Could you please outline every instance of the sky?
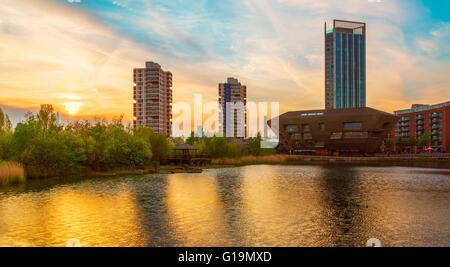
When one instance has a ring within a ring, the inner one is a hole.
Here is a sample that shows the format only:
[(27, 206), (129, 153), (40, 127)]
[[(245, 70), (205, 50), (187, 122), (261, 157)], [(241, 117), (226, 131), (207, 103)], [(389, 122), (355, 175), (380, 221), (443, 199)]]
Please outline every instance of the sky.
[(442, 0), (425, 1), (413, 0), (220, 0), (0, 0), (0, 105), (16, 122), (28, 111), (36, 111), (40, 104), (50, 103), (67, 119), (125, 116), (125, 121), (132, 121), (132, 69), (138, 67), (143, 67), (146, 61), (154, 61), (174, 74), (174, 102), (184, 101), (192, 104), (195, 92), (203, 94), (204, 102), (217, 100), (218, 83), (225, 82), (227, 77), (235, 77), (248, 87), (248, 101), (280, 102), (280, 114), (291, 110), (324, 109), (324, 22), (331, 25), (333, 19), (367, 22), (367, 106), (389, 112), (408, 108), (414, 103), (433, 104), (450, 101), (450, 1)]

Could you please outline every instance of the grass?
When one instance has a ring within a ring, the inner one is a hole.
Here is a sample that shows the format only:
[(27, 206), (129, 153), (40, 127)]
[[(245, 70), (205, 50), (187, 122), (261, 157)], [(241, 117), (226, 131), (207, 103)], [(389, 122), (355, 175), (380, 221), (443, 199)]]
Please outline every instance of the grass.
[(7, 162), (4, 162), (0, 163), (0, 185), (7, 185), (23, 183), (26, 181), (25, 175), (23, 167), (19, 163)]

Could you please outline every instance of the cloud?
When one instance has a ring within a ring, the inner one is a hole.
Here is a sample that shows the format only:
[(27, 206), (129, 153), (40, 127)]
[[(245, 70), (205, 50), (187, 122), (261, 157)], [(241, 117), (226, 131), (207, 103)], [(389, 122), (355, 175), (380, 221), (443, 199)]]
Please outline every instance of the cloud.
[[(0, 16), (4, 19), (3, 30), (0, 34), (0, 71), (5, 78), (0, 79), (1, 97), (2, 104), (10, 104), (17, 108), (36, 108), (42, 103), (51, 103), (63, 112), (67, 112), (65, 103), (74, 101), (82, 103), (80, 112), (88, 117), (98, 114), (127, 114), (130, 119), (132, 81), (131, 76), (132, 70), (138, 63), (143, 64), (138, 59), (142, 56), (150, 58), (152, 54), (135, 44), (123, 39), (107, 27), (89, 16), (73, 9), (69, 9), (57, 4), (44, 1), (12, 1), (7, 0), (0, 7)], [(5, 31), (5, 27), (10, 30)]]
[(62, 113), (67, 113), (67, 103), (79, 109), (79, 116), (116, 116), (123, 113), (130, 122), (132, 109), (132, 69), (144, 65), (144, 61), (155, 61), (174, 74), (174, 100), (192, 102), (194, 93), (203, 93), (206, 101), (217, 100), (217, 84), (232, 75), (248, 86), (249, 101), (280, 101), (280, 112), (297, 109), (315, 109), (324, 107), (323, 27), (326, 20), (329, 24), (334, 18), (367, 22), (367, 81), (368, 105), (386, 111), (406, 108), (413, 102), (433, 103), (446, 101), (443, 96), (449, 95), (449, 59), (441, 60), (439, 55), (448, 55), (448, 23), (443, 23), (410, 42), (403, 28), (410, 23), (412, 18), (420, 17), (420, 11), (398, 1), (369, 2), (361, 1), (268, 0), (171, 2), (165, 1), (115, 1), (114, 8), (94, 8), (88, 3), (70, 5), (40, 0), (25, 1), (4, 0), (0, 6), (0, 72), (1, 104), (24, 109), (36, 108), (42, 103), (53, 103)]

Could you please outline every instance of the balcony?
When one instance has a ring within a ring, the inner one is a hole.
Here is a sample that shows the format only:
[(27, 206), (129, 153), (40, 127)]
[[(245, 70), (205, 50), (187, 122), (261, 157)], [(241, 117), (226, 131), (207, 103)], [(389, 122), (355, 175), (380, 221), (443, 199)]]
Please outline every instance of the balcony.
[(415, 118), (417, 120), (425, 119), (425, 115), (416, 115)]
[(433, 118), (439, 117), (441, 114), (442, 113), (435, 113), (437, 112), (431, 114), (432, 119)]

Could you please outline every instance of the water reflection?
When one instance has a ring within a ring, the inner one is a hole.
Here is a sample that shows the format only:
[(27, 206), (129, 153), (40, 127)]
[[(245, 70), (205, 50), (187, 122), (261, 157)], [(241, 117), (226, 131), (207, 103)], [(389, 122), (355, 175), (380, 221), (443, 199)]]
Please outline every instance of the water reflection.
[(179, 241), (182, 246), (219, 246), (230, 245), (222, 241), (228, 239), (224, 219), (223, 204), (220, 200), (217, 188), (217, 180), (213, 177), (208, 176), (188, 175), (177, 174), (167, 178), (167, 193), (165, 201), (167, 206), (170, 227), (175, 229), (175, 238)]
[(0, 201), (0, 216), (1, 220), (0, 237), (0, 245), (11, 246), (65, 246), (68, 239), (76, 238), (81, 241), (81, 246), (138, 246), (144, 242), (145, 236), (139, 233), (140, 227), (139, 214), (133, 192), (127, 186), (117, 186), (105, 190), (96, 186), (90, 187), (83, 183), (74, 187), (64, 187), (52, 190), (16, 196)]
[(30, 182), (24, 186), (3, 187), (0, 192), (0, 245), (27, 246), (64, 246), (69, 238), (80, 239), (82, 246), (363, 246), (370, 237), (380, 238), (383, 245), (394, 246), (450, 245), (450, 170), (422, 169), (424, 168), (304, 165), (300, 166), (250, 166), (238, 168), (208, 170), (201, 174), (185, 174), (130, 176), (84, 180), (70, 180), (59, 182)]
[(367, 217), (367, 198), (371, 191), (360, 192), (361, 182), (360, 174), (355, 167), (336, 167), (334, 168), (323, 168), (318, 183), (320, 194), (322, 199), (321, 206), (324, 206), (322, 217), (326, 233), (323, 237), (324, 244), (334, 246), (361, 246), (361, 238), (357, 238), (362, 235), (367, 236), (367, 232), (373, 227), (370, 220), (365, 220)]

